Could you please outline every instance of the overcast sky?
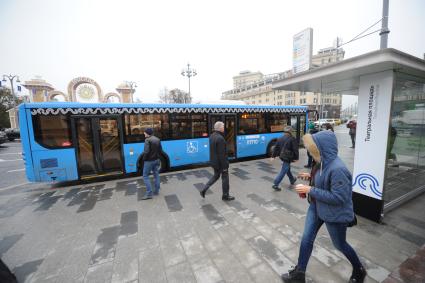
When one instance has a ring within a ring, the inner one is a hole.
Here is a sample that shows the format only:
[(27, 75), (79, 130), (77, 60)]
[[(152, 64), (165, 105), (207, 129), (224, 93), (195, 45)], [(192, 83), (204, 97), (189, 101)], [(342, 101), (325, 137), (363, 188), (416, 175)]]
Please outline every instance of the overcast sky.
[[(260, 71), (264, 74), (286, 71), (292, 67), (292, 36), (307, 27), (312, 27), (314, 32), (314, 54), (321, 48), (332, 46), (334, 39), (339, 35), (346, 42), (380, 19), (382, 15), (382, 0), (298, 0), (294, 1), (276, 0), (223, 0), (207, 1), (193, 0), (117, 1), (95, 0), (0, 0), (0, 74), (19, 74), (22, 80), (28, 80), (39, 74), (57, 89), (66, 92), (69, 81), (76, 77), (86, 76), (98, 81), (104, 93), (113, 91), (124, 80), (136, 81), (138, 85), (136, 96), (147, 102), (157, 101), (160, 88), (178, 88), (188, 91), (187, 79), (179, 73), (189, 61), (199, 74), (191, 80), (191, 92), (196, 100), (218, 100), (223, 92), (232, 88), (232, 77), (243, 70)], [(422, 58), (425, 51), (425, 0), (390, 0), (389, 33), (389, 46)], [(344, 46), (347, 58), (378, 49), (380, 40), (378, 33)], [(354, 100), (345, 98), (343, 107)], [(380, 29), (380, 24), (370, 30)]]

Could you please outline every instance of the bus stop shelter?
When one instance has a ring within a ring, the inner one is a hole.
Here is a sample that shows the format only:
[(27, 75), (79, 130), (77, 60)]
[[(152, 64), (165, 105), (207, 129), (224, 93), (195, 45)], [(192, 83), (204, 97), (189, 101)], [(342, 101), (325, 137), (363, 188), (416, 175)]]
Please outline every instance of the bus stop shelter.
[(300, 73), (273, 83), (273, 89), (279, 90), (321, 93), (325, 98), (326, 94), (335, 93), (354, 95), (358, 95), (358, 108), (357, 127), (353, 179), (353, 200), (355, 212), (360, 215), (375, 221), (380, 222), (388, 211), (425, 192), (425, 61), (421, 59), (394, 49), (389, 48), (368, 53), (332, 64)]

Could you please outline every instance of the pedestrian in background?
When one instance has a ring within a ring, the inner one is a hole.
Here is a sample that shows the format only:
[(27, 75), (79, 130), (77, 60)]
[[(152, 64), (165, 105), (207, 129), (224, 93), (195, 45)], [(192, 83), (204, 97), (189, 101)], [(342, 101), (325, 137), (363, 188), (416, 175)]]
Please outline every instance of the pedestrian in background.
[(234, 197), (229, 195), (229, 176), (228, 172), (229, 166), (226, 141), (224, 137), (224, 122), (219, 121), (214, 124), (214, 131), (210, 137), (210, 164), (214, 170), (214, 174), (211, 178), (207, 183), (204, 188), (200, 193), (203, 199), (205, 197), (206, 191), (219, 179), (221, 174), (222, 182), (222, 200), (226, 201), (230, 201), (235, 199)]
[(298, 161), (299, 155), (298, 143), (296, 139), (292, 135), (293, 128), (290, 126), (286, 126), (284, 129), (284, 134), (277, 141), (273, 151), (271, 160), (274, 160), (278, 155), (282, 162), (281, 169), (279, 173), (276, 177), (273, 184), (272, 188), (277, 191), (279, 191), (282, 189), (278, 186), (287, 174), (291, 185), (295, 185), (296, 179), (292, 174), (290, 164), (293, 162)]
[[(304, 231), (301, 241), (297, 266), (281, 277), (284, 282), (305, 282), (305, 274), (308, 262), (312, 252), (314, 242), (317, 234), (324, 222), (333, 244), (337, 249), (345, 255), (353, 267), (353, 271), (349, 282), (356, 283), (363, 282), (367, 273), (354, 250), (346, 241), (346, 233), (347, 227), (354, 225), (356, 219), (353, 212), (352, 193), (352, 176), (350, 172), (342, 161), (337, 155), (338, 151), (337, 139), (334, 133), (330, 131), (323, 131), (312, 135), (306, 134), (303, 138), (304, 144), (320, 167), (314, 176), (314, 182), (312, 186), (299, 184), (295, 189), (300, 194), (309, 194), (310, 200), (310, 205), (307, 212)], [(303, 173), (304, 177), (309, 177), (307, 173)]]
[[(308, 161), (307, 165), (304, 165), (305, 168), (312, 168), (313, 164), (313, 158), (309, 152), (307, 150)], [(310, 122), (309, 127), (309, 134), (312, 134), (310, 135), (317, 133), (318, 131), (315, 126), (314, 123)]]
[[(160, 169), (160, 161), (159, 157), (162, 150), (160, 139), (153, 135), (153, 128), (147, 128), (144, 132), (145, 138), (143, 156), (143, 177), (145, 184), (146, 188), (146, 192), (142, 199), (143, 200), (152, 199), (153, 195), (159, 195), (160, 185), (159, 171)], [(150, 182), (149, 175), (152, 171), (154, 178), (154, 185), (155, 189), (156, 190), (152, 191), (152, 187)]]
[(350, 120), (347, 124), (347, 128), (349, 128), (349, 134), (351, 138), (352, 144), (351, 148), (355, 148), (355, 144), (356, 132), (357, 123), (356, 120)]

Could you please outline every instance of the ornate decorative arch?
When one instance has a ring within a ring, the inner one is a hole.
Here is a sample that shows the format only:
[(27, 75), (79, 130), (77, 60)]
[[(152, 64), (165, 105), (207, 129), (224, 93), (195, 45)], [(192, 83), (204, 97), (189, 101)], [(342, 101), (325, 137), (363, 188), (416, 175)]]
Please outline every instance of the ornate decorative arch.
[(77, 102), (76, 91), (79, 85), (84, 84), (88, 84), (92, 85), (96, 88), (98, 96), (98, 102), (104, 101), (103, 100), (103, 96), (102, 91), (99, 84), (94, 80), (90, 78), (86, 77), (78, 77), (74, 79), (68, 84), (68, 94), (71, 99), (71, 101), (76, 102)]
[(119, 94), (112, 92), (108, 93), (104, 96), (103, 102), (107, 103), (109, 98), (112, 97), (117, 97), (120, 103), (122, 102), (122, 98)]
[(65, 101), (69, 101), (69, 96), (64, 93), (60, 91), (54, 90), (55, 91), (50, 91), (48, 94), (48, 101), (52, 101), (54, 97), (61, 95), (62, 96), (65, 98)]

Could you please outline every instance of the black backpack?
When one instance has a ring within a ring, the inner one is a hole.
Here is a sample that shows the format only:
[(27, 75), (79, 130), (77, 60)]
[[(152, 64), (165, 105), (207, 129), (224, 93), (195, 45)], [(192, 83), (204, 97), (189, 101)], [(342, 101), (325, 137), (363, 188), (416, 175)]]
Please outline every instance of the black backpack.
[(288, 137), (287, 141), (283, 144), (282, 148), (279, 155), (280, 159), (286, 162), (292, 162), (294, 158), (295, 155), (293, 151), (292, 150), (292, 146), (291, 149), (288, 149), (288, 145), (291, 145), (292, 143), (292, 137)]

